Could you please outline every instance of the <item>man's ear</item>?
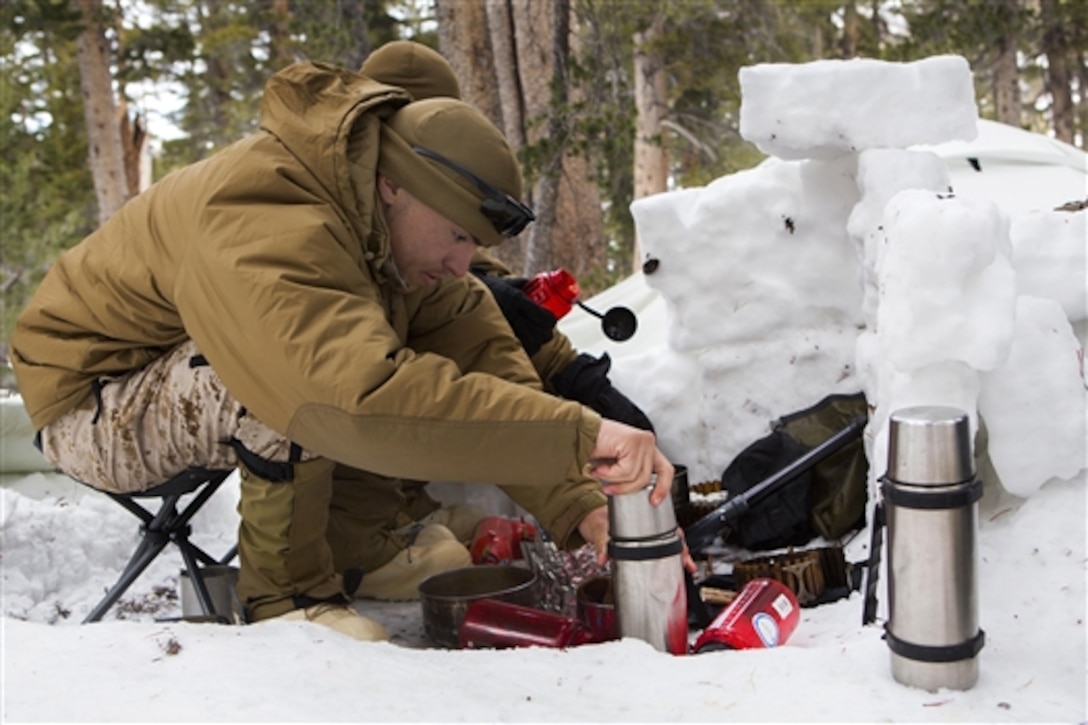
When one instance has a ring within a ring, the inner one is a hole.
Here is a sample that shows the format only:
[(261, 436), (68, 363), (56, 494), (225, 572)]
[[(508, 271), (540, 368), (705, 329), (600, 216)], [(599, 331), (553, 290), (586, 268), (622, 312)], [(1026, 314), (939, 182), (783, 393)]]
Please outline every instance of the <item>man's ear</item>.
[(378, 188), (381, 201), (387, 205), (392, 204), (398, 194), (400, 188), (394, 181), (383, 175), (379, 174), (377, 178)]

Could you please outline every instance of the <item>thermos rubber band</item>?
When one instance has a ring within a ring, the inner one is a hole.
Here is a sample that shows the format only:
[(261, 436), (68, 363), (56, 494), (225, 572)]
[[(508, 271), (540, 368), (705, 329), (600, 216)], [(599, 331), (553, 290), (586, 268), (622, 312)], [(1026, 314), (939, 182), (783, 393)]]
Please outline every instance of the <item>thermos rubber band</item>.
[(608, 549), (610, 557), (615, 560), (638, 561), (660, 559), (679, 554), (683, 551), (683, 542), (678, 538), (665, 543), (651, 546), (625, 547), (616, 546), (613, 542), (609, 542)]
[(982, 496), (982, 481), (976, 478), (952, 491), (941, 491), (923, 492), (903, 489), (888, 479), (884, 479), (882, 485), (882, 493), (885, 500), (893, 505), (904, 508), (928, 510), (951, 509), (966, 507), (978, 501)]
[(886, 628), (885, 633), (885, 638), (891, 651), (898, 655), (907, 659), (923, 662), (934, 663), (943, 663), (956, 662), (973, 658), (978, 654), (984, 645), (985, 633), (981, 628), (973, 638), (955, 645), (937, 646), (918, 645), (899, 639)]

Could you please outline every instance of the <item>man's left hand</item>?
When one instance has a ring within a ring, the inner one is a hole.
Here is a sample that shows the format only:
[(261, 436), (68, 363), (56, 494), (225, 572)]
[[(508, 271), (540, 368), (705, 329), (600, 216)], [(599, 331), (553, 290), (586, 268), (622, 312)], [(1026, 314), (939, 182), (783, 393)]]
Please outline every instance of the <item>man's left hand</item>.
[[(578, 526), (578, 531), (587, 542), (593, 544), (598, 563), (603, 566), (608, 562), (608, 552), (607, 547), (610, 537), (608, 511), (605, 505), (590, 512)], [(683, 568), (687, 571), (693, 573), (698, 569), (684, 539), (683, 529), (678, 527), (677, 532), (683, 542), (682, 561)], [(671, 499), (658, 505), (672, 505)]]

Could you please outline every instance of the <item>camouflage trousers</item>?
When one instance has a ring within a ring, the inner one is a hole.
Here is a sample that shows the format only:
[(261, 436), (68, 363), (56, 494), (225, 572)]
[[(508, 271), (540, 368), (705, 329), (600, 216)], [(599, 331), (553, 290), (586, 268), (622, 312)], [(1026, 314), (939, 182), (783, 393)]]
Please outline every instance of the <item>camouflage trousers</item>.
[[(98, 489), (119, 493), (135, 493), (160, 484), (189, 468), (232, 469), (239, 464), (233, 440), (263, 460), (287, 462), (291, 457), (292, 443), (256, 419), (225, 389), (218, 375), (204, 360), (192, 341), (187, 341), (144, 368), (122, 376), (101, 378), (95, 386), (95, 395), (90, 395), (78, 406), (41, 431), (41, 451), (51, 463), (71, 477)], [(295, 448), (295, 461), (315, 457)]]
[[(251, 622), (323, 601), (348, 601), (359, 579), (345, 586), (341, 571), (373, 571), (390, 561), (409, 543), (395, 531), (404, 524), (402, 510), (407, 504), (401, 481), (342, 466), (302, 450), (252, 416), (224, 387), (219, 377), (190, 340), (144, 368), (122, 376), (100, 379), (83, 403), (41, 431), (41, 447), (46, 459), (69, 476), (98, 489), (118, 493), (131, 493), (153, 488), (189, 468), (240, 469), (239, 532), (240, 571), (237, 592)], [(286, 475), (268, 476), (262, 464), (286, 464), (276, 469)]]

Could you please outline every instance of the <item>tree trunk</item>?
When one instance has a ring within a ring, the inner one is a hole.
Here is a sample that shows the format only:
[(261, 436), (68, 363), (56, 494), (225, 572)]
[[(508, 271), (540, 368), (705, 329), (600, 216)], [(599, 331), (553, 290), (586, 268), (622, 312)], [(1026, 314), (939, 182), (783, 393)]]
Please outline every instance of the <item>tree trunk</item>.
[(290, 34), (288, 29), (291, 13), (288, 0), (271, 0), (269, 11), (269, 20), (267, 30), (269, 37), (269, 45), (272, 56), (271, 67), (277, 71), (295, 62), (296, 57), (290, 41)]
[(502, 113), (498, 95), (495, 62), (491, 47), (487, 10), (483, 0), (435, 0), (435, 6), (440, 50), (449, 62), (459, 82), (464, 100), (475, 106), (499, 127), (503, 128)]
[(113, 92), (109, 50), (102, 18), (102, 0), (78, 0), (83, 17), (84, 28), (77, 40), (77, 54), (88, 139), (90, 163), (99, 211), (99, 223), (104, 223), (129, 197), (121, 133), (119, 109)]
[(524, 114), (521, 89), (519, 80), (513, 21), (508, 0), (486, 0), (486, 12), (496, 80), (496, 87), (504, 135), (516, 151), (526, 146)]
[[(511, 5), (515, 31), (518, 69), (522, 89), (526, 124), (525, 133), (527, 144), (536, 146), (547, 145), (531, 195), (531, 202), (538, 220), (529, 228), (522, 271), (527, 276), (553, 267), (552, 249), (557, 225), (558, 180), (562, 170), (562, 153), (555, 152), (562, 142), (555, 137), (561, 130), (553, 92), (563, 92), (566, 88), (553, 87), (562, 64), (566, 63), (567, 36), (558, 37), (557, 19), (564, 10), (569, 10), (566, 0), (521, 0)], [(562, 50), (557, 47), (561, 42)]]
[[(666, 191), (668, 178), (668, 159), (662, 140), (662, 124), (668, 112), (667, 83), (664, 58), (655, 46), (664, 33), (664, 14), (658, 11), (648, 28), (634, 35), (634, 91), (636, 110), (636, 129), (634, 143), (634, 181), (633, 198), (637, 199)], [(640, 246), (636, 237), (632, 256), (633, 271), (637, 271), (642, 265)]]
[(1052, 125), (1056, 138), (1072, 145), (1075, 140), (1075, 115), (1071, 86), (1071, 77), (1069, 61), (1069, 45), (1064, 26), (1057, 12), (1056, 0), (1042, 0), (1041, 7), (1043, 26), (1042, 49), (1047, 58), (1046, 86), (1051, 98)]
[(119, 110), (120, 131), (123, 149), (125, 173), (127, 193), (129, 198), (138, 194), (149, 186), (151, 181), (150, 165), (145, 163), (147, 134), (143, 120), (138, 115), (130, 120), (127, 110), (127, 105), (122, 98)]
[(840, 44), (841, 58), (846, 59), (851, 59), (857, 56), (857, 44), (859, 29), (859, 19), (857, 9), (854, 0), (848, 0), (844, 5), (843, 29)]
[[(1017, 62), (1017, 34), (1010, 24), (996, 40), (997, 54), (993, 69), (993, 84), (997, 121), (1017, 127), (1022, 127), (1021, 108), (1022, 104), (1019, 83), (1019, 72)], [(1016, 14), (1017, 0), (1003, 0), (1010, 15)]]

